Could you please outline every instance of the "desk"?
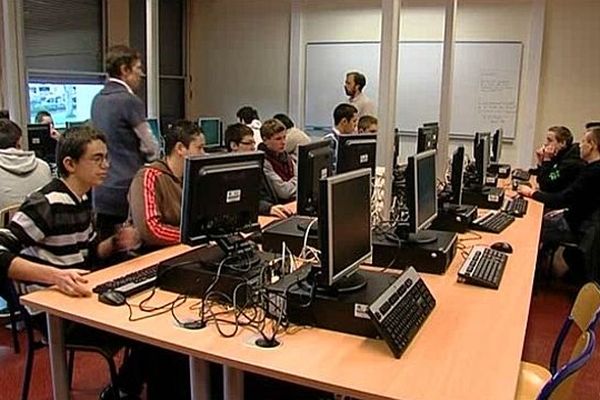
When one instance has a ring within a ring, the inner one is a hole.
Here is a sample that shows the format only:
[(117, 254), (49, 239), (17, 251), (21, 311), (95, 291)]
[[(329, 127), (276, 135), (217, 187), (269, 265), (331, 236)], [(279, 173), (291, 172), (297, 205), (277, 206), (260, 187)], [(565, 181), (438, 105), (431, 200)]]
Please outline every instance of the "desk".
[[(109, 307), (98, 302), (95, 297), (85, 299), (69, 298), (53, 290), (35, 292), (22, 298), (23, 303), (48, 312), (49, 318), (51, 360), (55, 399), (68, 399), (64, 351), (60, 329), (62, 318), (72, 320), (189, 355), (192, 367), (193, 392), (198, 400), (207, 395), (201, 383), (205, 369), (204, 360), (225, 364), (227, 399), (241, 399), (242, 371), (248, 371), (312, 387), (366, 399), (441, 400), (512, 400), (515, 393), (528, 315), (543, 207), (540, 203), (531, 200), (526, 217), (516, 221), (500, 235), (482, 234), (482, 239), (463, 242), (467, 245), (505, 240), (513, 244), (514, 252), (509, 258), (499, 290), (493, 290), (456, 283), (456, 275), (463, 258), (457, 255), (445, 275), (421, 274), (437, 301), (437, 306), (400, 360), (394, 358), (384, 342), (320, 329), (308, 329), (280, 337), (283, 345), (275, 349), (260, 349), (248, 344), (253, 334), (247, 330), (232, 339), (221, 338), (213, 327), (194, 332), (175, 327), (169, 314), (133, 323), (127, 321), (127, 307)], [(174, 246), (90, 275), (90, 286), (186, 251), (187, 246)], [(174, 297), (170, 293), (158, 291), (157, 302)]]

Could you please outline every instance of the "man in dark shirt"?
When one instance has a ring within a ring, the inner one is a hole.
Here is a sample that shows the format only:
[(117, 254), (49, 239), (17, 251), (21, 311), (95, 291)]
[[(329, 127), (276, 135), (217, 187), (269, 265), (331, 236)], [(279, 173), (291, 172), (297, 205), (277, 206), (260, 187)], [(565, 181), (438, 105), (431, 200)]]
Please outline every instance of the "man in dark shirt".
[(97, 212), (97, 220), (100, 237), (104, 238), (112, 234), (115, 226), (124, 222), (128, 215), (128, 206), (127, 195), (133, 177), (142, 166), (158, 157), (158, 145), (146, 120), (145, 107), (141, 99), (134, 94), (134, 90), (140, 86), (142, 73), (141, 56), (136, 50), (123, 46), (115, 46), (110, 49), (107, 57), (106, 68), (109, 78), (103, 89), (95, 97), (92, 103), (91, 116), (92, 124), (106, 135), (111, 163), (106, 179), (103, 184), (95, 189), (93, 193), (94, 206)]
[(563, 190), (575, 181), (585, 163), (580, 156), (579, 144), (573, 142), (573, 136), (569, 129), (563, 126), (552, 126), (548, 130), (544, 145), (536, 151), (536, 155), (538, 163), (537, 181), (541, 191), (555, 193)]
[(556, 209), (566, 209), (563, 213), (557, 212), (552, 212), (545, 215), (542, 225), (541, 239), (542, 245), (554, 245), (563, 241), (571, 241), (576, 240), (580, 233), (580, 228), (583, 222), (593, 214), (600, 206), (600, 126), (586, 130), (580, 144), (581, 158), (586, 164), (577, 178), (571, 185), (559, 192), (553, 193), (538, 191), (526, 186), (519, 186), (518, 191), (521, 195), (532, 198), (541, 202), (546, 206)]

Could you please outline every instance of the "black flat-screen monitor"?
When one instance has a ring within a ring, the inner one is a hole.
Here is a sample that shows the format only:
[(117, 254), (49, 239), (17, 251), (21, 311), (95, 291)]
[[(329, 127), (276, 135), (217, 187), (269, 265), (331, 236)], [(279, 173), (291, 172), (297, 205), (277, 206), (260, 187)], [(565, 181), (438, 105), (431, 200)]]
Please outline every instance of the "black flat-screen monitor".
[(499, 127), (494, 133), (492, 137), (491, 150), (491, 162), (495, 163), (499, 163), (501, 157), (502, 149), (503, 129)]
[(220, 153), (186, 158), (184, 165), (181, 222), (181, 239), (182, 243), (193, 245), (205, 243), (209, 240), (230, 235), (251, 229), (255, 229), (258, 225), (258, 215), (259, 193), (263, 171), (263, 164), (264, 152), (249, 152), (247, 153)]
[(452, 157), (451, 166), (451, 174), (450, 181), (452, 197), (451, 204), (461, 205), (462, 203), (463, 178), (465, 150), (464, 151), (464, 146), (459, 146), (453, 153)]
[(431, 236), (424, 233), (420, 235), (418, 234), (427, 228), (437, 216), (436, 166), (435, 160), (436, 150), (430, 150), (425, 152), (419, 153), (408, 158), (406, 173), (407, 202), (409, 211), (409, 215), (408, 230), (401, 239), (412, 242), (425, 243), (435, 241), (435, 236)]
[(375, 176), (376, 148), (376, 134), (349, 134), (339, 136), (336, 173), (342, 173), (363, 168), (370, 168), (372, 176)]
[(430, 150), (437, 150), (437, 145), (439, 130), (437, 123), (429, 125), (426, 124), (422, 127), (418, 128), (417, 143), (417, 153), (419, 153)]
[(223, 147), (224, 143), (222, 129), (222, 123), (220, 118), (214, 117), (199, 117), (198, 124), (202, 131), (204, 135), (205, 139), (205, 144), (206, 148), (214, 148)]
[(475, 136), (474, 145), (474, 153), (476, 169), (477, 178), (476, 183), (480, 185), (485, 185), (485, 181), (490, 160), (490, 143), (491, 137), (490, 132), (477, 132)]
[(328, 177), (332, 175), (332, 166), (330, 142), (325, 139), (320, 141), (298, 146), (298, 175), (297, 198), (297, 211), (298, 215), (313, 216), (318, 216), (320, 195), (319, 194), (320, 184), (320, 180)]
[(66, 129), (69, 129), (77, 127), (84, 126), (85, 125), (87, 121), (74, 121), (72, 122), (68, 121), (64, 124), (66, 125)]
[(56, 163), (56, 149), (57, 141), (51, 137), (51, 124), (27, 124), (28, 150), (33, 151), (37, 157), (47, 162), (52, 163)]
[(356, 272), (362, 262), (371, 256), (371, 209), (370, 205), (371, 191), (371, 175), (369, 169), (362, 169), (336, 175), (321, 181), (320, 198), (321, 203), (318, 221), (319, 227), (319, 241), (321, 253), (321, 267), (320, 274), (315, 275), (319, 286), (332, 288), (336, 291), (340, 292), (360, 289), (365, 283), (364, 278)]

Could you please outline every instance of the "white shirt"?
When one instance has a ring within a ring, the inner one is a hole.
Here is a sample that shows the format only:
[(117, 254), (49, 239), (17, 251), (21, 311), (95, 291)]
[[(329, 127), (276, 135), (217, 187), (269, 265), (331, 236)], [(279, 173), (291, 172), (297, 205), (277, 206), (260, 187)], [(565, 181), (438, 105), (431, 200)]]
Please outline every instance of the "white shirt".
[(359, 118), (366, 115), (376, 116), (376, 108), (374, 102), (366, 96), (363, 92), (359, 92), (359, 94), (354, 97), (349, 99), (350, 104), (354, 105), (357, 109)]

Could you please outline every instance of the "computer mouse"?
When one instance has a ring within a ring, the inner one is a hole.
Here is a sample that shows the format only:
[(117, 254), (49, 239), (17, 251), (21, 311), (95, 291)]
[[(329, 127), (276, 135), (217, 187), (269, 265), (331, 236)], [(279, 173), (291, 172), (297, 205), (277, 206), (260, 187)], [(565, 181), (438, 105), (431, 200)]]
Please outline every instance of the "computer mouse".
[(118, 291), (110, 290), (102, 293), (98, 296), (99, 301), (105, 304), (113, 306), (119, 306), (125, 304), (126, 298), (124, 294)]
[(493, 243), (490, 247), (494, 250), (510, 254), (513, 253), (513, 249), (511, 245), (507, 242), (495, 242), (497, 243)]

